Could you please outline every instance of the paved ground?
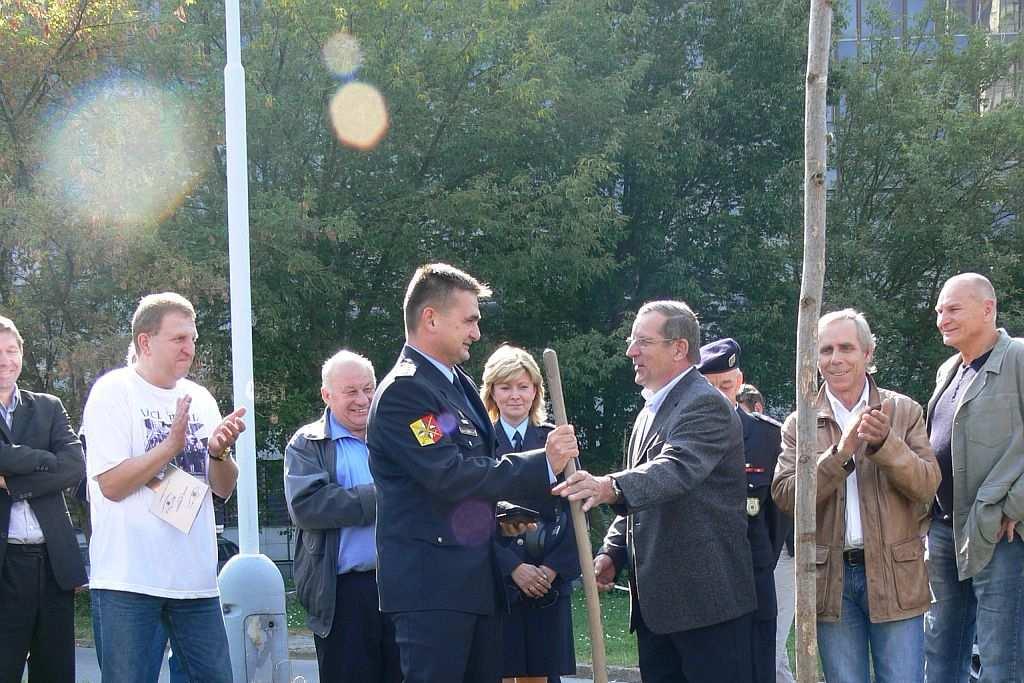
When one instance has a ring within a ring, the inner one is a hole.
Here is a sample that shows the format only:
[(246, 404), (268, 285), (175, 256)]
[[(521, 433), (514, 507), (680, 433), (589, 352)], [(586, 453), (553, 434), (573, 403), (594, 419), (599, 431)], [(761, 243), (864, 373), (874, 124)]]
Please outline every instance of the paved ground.
[[(78, 683), (100, 683), (100, 674), (95, 655), (95, 650), (91, 648), (79, 647), (76, 651), (76, 679)], [(315, 660), (307, 659), (291, 659), (292, 677), (302, 676), (306, 683), (319, 683), (319, 679)], [(169, 683), (166, 660), (161, 672), (160, 683)], [(563, 683), (583, 683), (590, 679), (562, 677)]]

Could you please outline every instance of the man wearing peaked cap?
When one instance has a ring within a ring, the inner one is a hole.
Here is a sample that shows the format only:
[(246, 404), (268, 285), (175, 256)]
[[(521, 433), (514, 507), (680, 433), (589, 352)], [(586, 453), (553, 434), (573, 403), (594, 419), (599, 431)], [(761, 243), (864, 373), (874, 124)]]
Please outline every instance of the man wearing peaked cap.
[(746, 511), (747, 515), (747, 535), (751, 548), (758, 605), (753, 624), (751, 646), (753, 669), (752, 680), (758, 683), (774, 683), (775, 677), (776, 618), (777, 608), (774, 578), (774, 570), (785, 535), (784, 523), (770, 496), (771, 481), (780, 449), (781, 437), (780, 425), (769, 417), (759, 414), (749, 414), (737, 405), (737, 395), (743, 383), (743, 375), (739, 365), (741, 350), (739, 344), (731, 337), (701, 346), (699, 370), (730, 402), (740, 418), (743, 430), (747, 483)]

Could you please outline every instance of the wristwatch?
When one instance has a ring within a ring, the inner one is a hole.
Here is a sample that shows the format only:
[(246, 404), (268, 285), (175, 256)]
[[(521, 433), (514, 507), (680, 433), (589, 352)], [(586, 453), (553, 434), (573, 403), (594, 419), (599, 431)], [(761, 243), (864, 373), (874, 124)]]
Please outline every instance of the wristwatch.
[(211, 459), (222, 462), (225, 461), (231, 457), (231, 446), (224, 448), (221, 452), (219, 456), (214, 454), (211, 450), (208, 450), (208, 454)]
[(615, 502), (619, 502), (624, 500), (624, 496), (621, 488), (617, 480), (613, 477), (609, 477), (611, 481), (611, 486), (616, 498)]

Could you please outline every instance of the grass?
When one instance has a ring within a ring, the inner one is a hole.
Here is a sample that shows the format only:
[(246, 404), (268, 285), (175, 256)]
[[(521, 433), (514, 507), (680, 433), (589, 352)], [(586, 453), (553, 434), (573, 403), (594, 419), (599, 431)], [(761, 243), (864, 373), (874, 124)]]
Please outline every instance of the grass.
[(90, 599), (88, 589), (77, 591), (75, 595), (75, 635), (76, 643), (80, 646), (89, 647), (93, 647), (93, 633), (91, 619), (91, 614)]
[[(605, 638), (606, 657), (608, 665), (634, 667), (638, 666), (638, 659), (635, 635), (629, 632), (629, 595), (621, 590), (608, 594), (601, 594), (601, 612)], [(591, 647), (584, 593), (580, 589), (573, 592), (572, 602), (576, 657), (580, 662), (591, 662)], [(791, 628), (786, 645), (790, 663), (791, 670), (795, 672), (795, 628)], [(819, 658), (819, 679), (823, 679)]]
[[(601, 594), (600, 600), (607, 664), (613, 666), (621, 666), (634, 667), (638, 665), (637, 647), (635, 636), (629, 632), (629, 594), (622, 591), (614, 591), (610, 593)], [(572, 597), (573, 617), (576, 657), (579, 662), (590, 662), (592, 658), (590, 638), (584, 592), (580, 589), (574, 591)]]

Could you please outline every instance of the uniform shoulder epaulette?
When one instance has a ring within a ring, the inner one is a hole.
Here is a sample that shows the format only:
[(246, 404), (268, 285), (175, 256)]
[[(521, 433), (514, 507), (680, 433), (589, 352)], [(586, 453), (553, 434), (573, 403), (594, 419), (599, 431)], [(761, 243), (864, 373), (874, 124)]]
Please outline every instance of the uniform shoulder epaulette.
[(769, 416), (759, 412), (751, 412), (750, 416), (762, 422), (764, 422), (780, 428), (783, 426), (780, 422)]
[(416, 364), (410, 360), (406, 359), (397, 365), (392, 372), (393, 377), (397, 378), (404, 377), (410, 377), (414, 376), (418, 369)]

